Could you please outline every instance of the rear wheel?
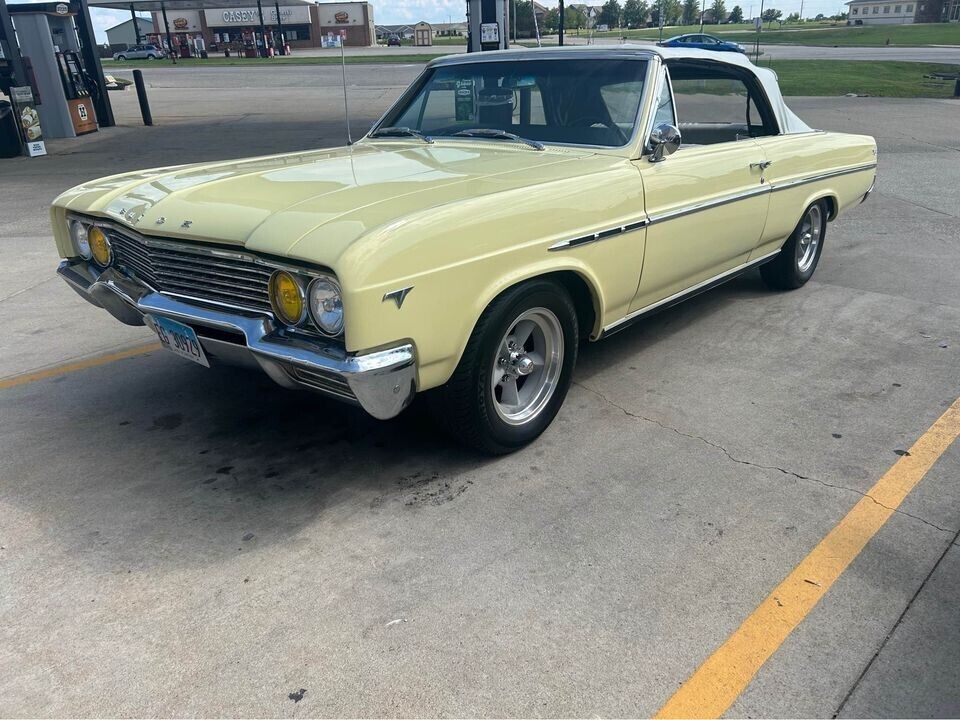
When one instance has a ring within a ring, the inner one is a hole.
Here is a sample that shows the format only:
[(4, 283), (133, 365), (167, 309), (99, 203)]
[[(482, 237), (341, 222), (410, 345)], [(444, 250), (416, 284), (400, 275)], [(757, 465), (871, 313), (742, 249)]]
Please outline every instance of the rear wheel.
[(118, 61), (124, 61), (126, 60), (126, 56), (122, 55), (118, 55), (116, 59)]
[(504, 454), (517, 450), (535, 439), (549, 426), (562, 404), (569, 387), (577, 354), (578, 331), (576, 310), (569, 294), (562, 286), (547, 280), (533, 280), (506, 291), (486, 309), (477, 324), (456, 370), (448, 383), (431, 395), (431, 407), (438, 422), (459, 441), (491, 454)]
[(152, 60), (156, 59), (156, 55), (152, 54), (148, 54), (150, 55), (147, 55), (147, 60)]
[(774, 259), (760, 267), (761, 276), (767, 285), (773, 288), (786, 290), (799, 288), (808, 281), (816, 269), (822, 252), (827, 226), (827, 204), (822, 200), (814, 203), (808, 207), (794, 231), (785, 243), (780, 252)]

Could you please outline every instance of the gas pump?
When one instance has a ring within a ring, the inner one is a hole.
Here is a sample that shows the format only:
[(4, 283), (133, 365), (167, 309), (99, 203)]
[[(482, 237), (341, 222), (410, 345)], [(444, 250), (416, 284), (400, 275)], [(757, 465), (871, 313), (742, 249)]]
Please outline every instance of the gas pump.
[(98, 127), (91, 103), (91, 93), (87, 75), (83, 67), (82, 61), (77, 51), (56, 52), (57, 63), (75, 134), (80, 135), (96, 131)]
[[(31, 68), (24, 74), (32, 87), (37, 110), (45, 138), (68, 138), (98, 130), (98, 112), (108, 125), (112, 122), (109, 100), (96, 79), (101, 72), (91, 41), (92, 35), (82, 45), (78, 29), (87, 22), (83, 17), (84, 5), (68, 2), (38, 2), (8, 5), (25, 65)], [(19, 80), (20, 85), (28, 84)]]
[(509, 14), (507, 10), (507, 4), (510, 0), (467, 0), (468, 52), (507, 49), (509, 45)]

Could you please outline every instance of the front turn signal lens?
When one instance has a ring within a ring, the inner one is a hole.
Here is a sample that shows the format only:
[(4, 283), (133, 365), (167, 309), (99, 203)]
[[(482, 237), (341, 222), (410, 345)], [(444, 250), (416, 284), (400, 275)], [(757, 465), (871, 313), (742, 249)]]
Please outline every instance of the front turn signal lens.
[(109, 241), (104, 233), (99, 227), (93, 226), (88, 230), (87, 239), (91, 255), (96, 264), (102, 267), (107, 267), (110, 263), (112, 259), (112, 252)]
[(282, 270), (278, 270), (270, 278), (270, 297), (272, 306), (277, 317), (287, 325), (297, 325), (301, 323), (305, 316), (306, 307), (302, 285), (292, 273)]

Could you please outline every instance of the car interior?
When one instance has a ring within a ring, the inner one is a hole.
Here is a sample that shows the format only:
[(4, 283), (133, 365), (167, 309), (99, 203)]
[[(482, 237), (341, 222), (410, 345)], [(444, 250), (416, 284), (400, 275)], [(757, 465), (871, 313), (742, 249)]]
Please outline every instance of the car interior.
[[(677, 114), (675, 125), (680, 129), (683, 146), (713, 144), (778, 134), (779, 130), (776, 120), (762, 87), (752, 74), (723, 64), (697, 61), (667, 61), (667, 65)], [(672, 109), (667, 111), (668, 104), (661, 103), (656, 122), (668, 122)]]

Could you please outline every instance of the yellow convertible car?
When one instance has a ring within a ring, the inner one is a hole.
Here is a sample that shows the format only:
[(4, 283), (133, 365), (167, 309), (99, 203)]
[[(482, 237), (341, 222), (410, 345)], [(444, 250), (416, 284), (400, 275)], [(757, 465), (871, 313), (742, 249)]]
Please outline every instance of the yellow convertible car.
[(870, 194), (876, 175), (876, 144), (872, 138), (808, 128), (784, 103), (774, 74), (740, 55), (635, 46), (502, 51), (434, 59), (363, 139), (349, 147), (148, 170), (91, 181), (61, 194), (51, 211), (62, 276), (79, 294), (125, 323), (150, 325), (168, 350), (207, 367), (221, 362), (257, 366), (282, 385), (310, 389), (360, 406), (376, 418), (392, 418), (423, 392), (453, 435), (489, 453), (510, 452), (533, 440), (550, 424), (567, 394), (581, 339), (598, 340), (645, 316), (756, 266), (773, 289), (799, 288), (813, 275), (822, 254), (828, 222)]

